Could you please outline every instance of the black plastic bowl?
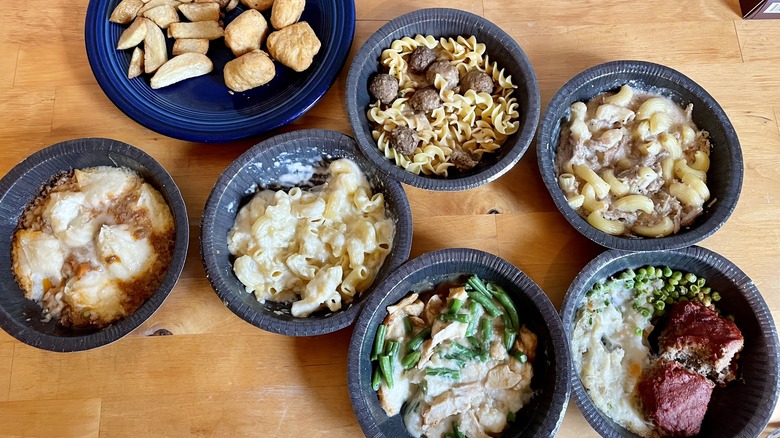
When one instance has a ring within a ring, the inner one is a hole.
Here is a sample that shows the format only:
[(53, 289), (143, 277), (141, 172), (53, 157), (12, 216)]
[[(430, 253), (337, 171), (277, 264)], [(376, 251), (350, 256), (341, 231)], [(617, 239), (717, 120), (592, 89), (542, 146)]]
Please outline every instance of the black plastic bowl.
[[(735, 208), (741, 191), (744, 169), (740, 144), (734, 128), (724, 111), (708, 92), (692, 80), (676, 70), (657, 64), (641, 61), (614, 61), (592, 67), (580, 73), (566, 83), (555, 95), (548, 106), (540, 123), (537, 138), (537, 154), (539, 168), (545, 184), (559, 210), (575, 229), (594, 242), (607, 248), (635, 251), (674, 249), (692, 245), (710, 236), (724, 224)], [(555, 157), (559, 142), (561, 126), (568, 118), (571, 104), (580, 101), (586, 102), (600, 93), (618, 90), (624, 83), (639, 89), (652, 89), (661, 93), (682, 107), (693, 104), (693, 120), (698, 128), (709, 132), (712, 145), (708, 183), (712, 200), (718, 200), (711, 206), (705, 205), (704, 213), (689, 227), (681, 230), (676, 234), (660, 238), (632, 238), (608, 235), (591, 226), (588, 222), (569, 206), (563, 192), (558, 185), (555, 164)]]
[[(540, 115), (540, 94), (536, 76), (528, 58), (514, 39), (494, 24), (480, 16), (454, 9), (423, 9), (400, 16), (390, 21), (373, 34), (360, 49), (353, 61), (347, 77), (345, 98), (348, 117), (357, 142), (365, 156), (384, 173), (401, 182), (424, 189), (442, 191), (456, 191), (474, 188), (495, 180), (514, 166), (520, 159), (532, 141)], [(371, 134), (371, 129), (366, 115), (371, 99), (368, 88), (370, 78), (381, 69), (380, 57), (383, 50), (390, 47), (392, 41), (404, 37), (413, 37), (418, 34), (440, 37), (475, 36), (477, 41), (487, 46), (486, 54), (511, 76), (514, 84), (518, 86), (515, 92), (519, 106), (521, 128), (518, 132), (508, 137), (505, 143), (493, 154), (485, 154), (480, 162), (474, 169), (445, 178), (438, 176), (415, 175), (397, 166), (379, 150)]]
[[(275, 136), (252, 147), (238, 158), (220, 175), (206, 203), (201, 223), (201, 257), (210, 283), (225, 305), (245, 321), (267, 331), (292, 336), (311, 336), (333, 332), (351, 325), (357, 317), (363, 302), (375, 289), (375, 285), (406, 260), (410, 254), (412, 235), (412, 222), (409, 202), (400, 184), (387, 178), (372, 167), (358, 151), (353, 139), (341, 133), (327, 130), (301, 130)], [(304, 318), (293, 317), (290, 313), (291, 303), (258, 302), (254, 295), (247, 292), (232, 270), (233, 258), (227, 248), (227, 236), (240, 208), (250, 200), (257, 189), (268, 188), (279, 189), (291, 186), (279, 181), (282, 175), (294, 173), (297, 165), (327, 168), (327, 163), (340, 158), (348, 158), (354, 161), (366, 176), (374, 191), (383, 193), (387, 213), (394, 220), (396, 228), (392, 251), (388, 255), (372, 286), (339, 311), (323, 314), (319, 312)]]
[(364, 434), (369, 437), (396, 437), (409, 436), (400, 414), (388, 418), (371, 386), (372, 370), (370, 355), (377, 328), (387, 314), (387, 307), (396, 303), (412, 291), (428, 290), (434, 285), (459, 274), (475, 274), (502, 286), (509, 294), (517, 307), (521, 322), (538, 336), (538, 347), (532, 387), (536, 392), (530, 403), (519, 411), (513, 425), (503, 433), (503, 437), (553, 437), (559, 428), (568, 402), (570, 365), (569, 351), (560, 320), (550, 300), (536, 283), (512, 264), (492, 254), (472, 249), (455, 248), (427, 253), (403, 265), (378, 286), (378, 291), (369, 298), (356, 324), (350, 344), (348, 360), (348, 386), (353, 409)]
[[(694, 246), (686, 249), (632, 253), (612, 250), (604, 252), (585, 266), (572, 283), (563, 301), (561, 314), (567, 339), (571, 339), (576, 313), (586, 293), (594, 284), (628, 268), (636, 269), (643, 266), (668, 266), (672, 269), (691, 272), (707, 280), (708, 284), (723, 297), (716, 305), (726, 314), (732, 314), (745, 339), (744, 349), (740, 354), (738, 375), (740, 379), (723, 388), (715, 388), (699, 436), (758, 437), (768, 423), (780, 392), (780, 352), (776, 327), (769, 309), (752, 280), (734, 264), (718, 254), (704, 248)], [(638, 436), (613, 422), (596, 408), (583, 387), (576, 369), (572, 364), (571, 371), (572, 390), (574, 401), (592, 427), (604, 437), (634, 437)]]
[[(149, 318), (161, 305), (175, 285), (183, 268), (189, 241), (189, 229), (186, 208), (179, 189), (167, 171), (148, 154), (128, 144), (114, 140), (98, 138), (85, 138), (66, 141), (46, 148), (32, 155), (13, 168), (0, 182), (0, 325), (7, 332), (21, 341), (37, 348), (60, 352), (68, 352), (92, 349), (116, 341), (136, 328)], [(12, 236), (18, 224), (19, 217), (44, 186), (60, 173), (95, 166), (122, 166), (134, 170), (161, 193), (171, 209), (175, 224), (175, 243), (171, 263), (159, 288), (146, 302), (131, 315), (101, 329), (72, 329), (64, 327), (55, 321), (42, 322), (42, 306), (25, 298), (23, 292), (15, 282), (12, 270), (11, 249)]]

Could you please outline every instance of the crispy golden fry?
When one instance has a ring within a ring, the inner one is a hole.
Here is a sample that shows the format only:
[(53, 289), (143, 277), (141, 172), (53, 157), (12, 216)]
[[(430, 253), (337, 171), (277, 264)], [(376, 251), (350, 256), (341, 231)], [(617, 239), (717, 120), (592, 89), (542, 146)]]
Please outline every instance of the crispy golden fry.
[(144, 69), (146, 73), (151, 73), (155, 71), (168, 60), (165, 38), (161, 29), (155, 23), (150, 20), (145, 20), (147, 27), (147, 32), (144, 41), (145, 48), (144, 61)]
[(121, 24), (127, 24), (135, 19), (140, 9), (144, 6), (144, 2), (141, 0), (123, 0), (115, 7), (108, 21)]
[(176, 7), (181, 3), (177, 0), (149, 0), (138, 12), (138, 14), (141, 15), (148, 11), (152, 9), (160, 6), (165, 5)]
[(145, 17), (152, 20), (162, 29), (168, 28), (170, 24), (180, 21), (179, 16), (175, 7), (170, 5), (160, 5), (160, 6), (147, 10), (144, 14)]
[(117, 45), (117, 50), (125, 50), (137, 46), (144, 40), (147, 33), (147, 27), (146, 23), (147, 19), (139, 16), (128, 28), (124, 30), (119, 39)]
[(254, 9), (248, 9), (231, 22), (225, 29), (225, 44), (231, 49), (235, 56), (240, 56), (254, 50), (260, 49), (261, 45), (267, 34), (268, 29), (268, 25), (265, 19), (261, 13)]
[(305, 6), (305, 0), (274, 0), (270, 21), (273, 27), (278, 30), (282, 29), (297, 22), (301, 16)]
[(213, 70), (213, 64), (207, 56), (197, 53), (186, 53), (181, 55), (174, 57), (160, 67), (151, 79), (151, 88), (158, 89), (189, 78), (200, 76), (207, 74)]
[(265, 52), (257, 50), (245, 54), (225, 64), (224, 71), (224, 76), (225, 84), (233, 91), (240, 92), (248, 90), (270, 82), (275, 77), (275, 65)]
[(183, 23), (172, 23), (169, 28), (169, 35), (177, 39), (183, 38), (198, 39), (206, 39), (211, 40), (219, 38), (224, 35), (224, 31), (217, 21), (199, 21), (201, 22)]
[(214, 2), (202, 3), (180, 4), (178, 8), (181, 13), (191, 22), (206, 21), (218, 21), (220, 18), (220, 5)]
[(175, 57), (184, 53), (195, 53), (206, 54), (209, 48), (209, 40), (205, 39), (178, 39), (174, 41), (172, 52)]
[(144, 50), (139, 47), (135, 47), (131, 59), (128, 70), (128, 78), (132, 79), (140, 75), (143, 73), (144, 55)]
[(236, 8), (239, 2), (239, 0), (229, 0), (229, 2), (225, 7), (226, 11), (231, 11)]
[(289, 26), (270, 34), (267, 40), (267, 46), (271, 56), (286, 66), (298, 72), (305, 70), (311, 65), (313, 58), (318, 52), (321, 46), (321, 43), (312, 29), (307, 22), (303, 21)]
[(264, 11), (272, 7), (274, 0), (240, 0), (242, 4), (250, 8), (255, 9), (260, 11)]

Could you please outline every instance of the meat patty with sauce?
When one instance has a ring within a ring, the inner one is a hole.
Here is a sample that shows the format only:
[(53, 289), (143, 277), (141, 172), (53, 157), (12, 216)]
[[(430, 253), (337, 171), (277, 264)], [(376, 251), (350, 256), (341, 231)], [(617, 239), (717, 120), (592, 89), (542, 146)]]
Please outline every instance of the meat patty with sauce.
[(436, 57), (436, 53), (431, 49), (425, 46), (419, 46), (412, 52), (410, 56), (409, 67), (414, 71), (422, 73), (435, 61)]
[(419, 143), (420, 139), (415, 130), (405, 126), (398, 126), (390, 132), (389, 137), (390, 145), (399, 153), (407, 157), (414, 153)]
[(493, 92), (494, 86), (492, 78), (487, 74), (475, 68), (468, 72), (460, 81), (461, 88), (461, 92), (464, 93), (468, 90), (473, 90), (479, 93), (484, 92), (489, 94)]
[(441, 107), (442, 103), (441, 99), (438, 93), (434, 88), (426, 87), (415, 92), (410, 99), (410, 104), (415, 112), (426, 112)]
[(397, 79), (389, 74), (377, 74), (372, 80), (369, 86), (369, 91), (374, 98), (385, 104), (391, 104), (396, 98), (398, 94), (399, 86)]

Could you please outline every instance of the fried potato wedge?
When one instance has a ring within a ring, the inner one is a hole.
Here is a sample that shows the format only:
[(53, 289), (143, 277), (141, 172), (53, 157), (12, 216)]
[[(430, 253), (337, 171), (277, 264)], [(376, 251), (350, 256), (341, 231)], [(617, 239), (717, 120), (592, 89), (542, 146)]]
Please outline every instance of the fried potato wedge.
[(194, 53), (207, 54), (209, 47), (209, 40), (205, 39), (178, 39), (174, 41), (172, 52), (174, 56), (177, 56), (186, 53)]
[(268, 50), (272, 57), (280, 62), (284, 65), (298, 72), (306, 70), (311, 64), (315, 55), (319, 52), (321, 45), (320, 41), (308, 23), (304, 21), (302, 21), (272, 33), (268, 36), (267, 43)]
[(144, 70), (143, 68), (144, 60), (144, 50), (139, 47), (135, 47), (133, 52), (128, 70), (128, 79), (132, 79), (142, 74)]
[(186, 22), (172, 23), (169, 28), (169, 33), (171, 37), (178, 39), (182, 38), (197, 39), (206, 39), (211, 40), (219, 38), (224, 35), (224, 31), (217, 21), (199, 21), (201, 22), (184, 23)]
[(144, 5), (143, 0), (122, 0), (114, 9), (109, 19), (112, 22), (122, 24), (128, 24), (136, 18), (139, 11)]
[(208, 21), (218, 21), (220, 18), (220, 5), (214, 2), (210, 2), (208, 3), (199, 3), (181, 4), (178, 8), (181, 13), (191, 22)]
[(170, 24), (180, 21), (179, 16), (175, 7), (171, 5), (160, 5), (160, 6), (147, 10), (143, 15), (147, 18), (153, 21), (162, 29), (168, 28)]
[(231, 11), (237, 7), (239, 3), (239, 0), (229, 0), (229, 2), (225, 7), (226, 11)]
[(125, 50), (136, 46), (143, 42), (146, 36), (148, 29), (146, 23), (147, 19), (139, 16), (128, 28), (124, 30), (119, 39), (117, 45), (117, 50)]
[(261, 45), (267, 34), (268, 30), (268, 25), (266, 20), (260, 12), (254, 9), (248, 9), (232, 21), (225, 29), (225, 43), (231, 50), (235, 56), (240, 56), (251, 51), (260, 49)]
[(151, 88), (158, 89), (181, 81), (187, 79), (207, 74), (213, 70), (213, 63), (207, 56), (197, 53), (186, 53), (174, 57), (160, 67), (151, 79)]
[(214, 2), (218, 4), (220, 8), (223, 8), (228, 4), (229, 0), (194, 0), (194, 3), (207, 3)]
[(275, 29), (279, 30), (296, 23), (300, 18), (305, 7), (305, 0), (276, 0), (274, 1), (270, 20), (272, 25)]
[(147, 27), (147, 32), (144, 41), (145, 50), (144, 59), (144, 71), (147, 73), (152, 73), (165, 63), (168, 59), (165, 37), (161, 29), (152, 21), (147, 19), (145, 20)]
[(255, 9), (260, 11), (264, 11), (272, 7), (274, 0), (240, 0), (242, 4), (250, 8)]
[(248, 90), (270, 82), (275, 76), (275, 66), (273, 62), (265, 52), (259, 50), (255, 50), (230, 61), (225, 64), (223, 73), (225, 84), (233, 91), (240, 92)]
[(157, 7), (165, 5), (176, 7), (180, 4), (180, 0), (149, 0), (138, 12), (138, 14), (141, 15), (150, 10)]

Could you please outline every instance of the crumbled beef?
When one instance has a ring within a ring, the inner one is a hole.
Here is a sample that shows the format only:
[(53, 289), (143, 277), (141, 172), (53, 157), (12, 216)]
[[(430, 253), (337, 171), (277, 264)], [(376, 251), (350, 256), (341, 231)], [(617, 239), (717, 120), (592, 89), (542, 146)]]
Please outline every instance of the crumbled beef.
[(369, 87), (369, 91), (374, 98), (385, 104), (390, 104), (395, 100), (398, 94), (399, 86), (398, 81), (392, 76), (388, 74), (377, 74), (372, 80)]

